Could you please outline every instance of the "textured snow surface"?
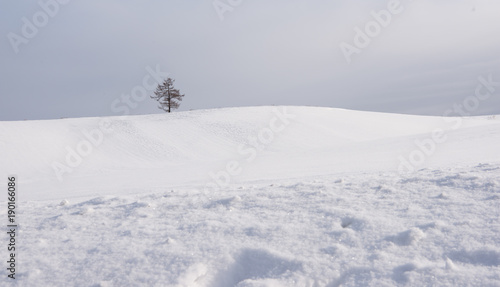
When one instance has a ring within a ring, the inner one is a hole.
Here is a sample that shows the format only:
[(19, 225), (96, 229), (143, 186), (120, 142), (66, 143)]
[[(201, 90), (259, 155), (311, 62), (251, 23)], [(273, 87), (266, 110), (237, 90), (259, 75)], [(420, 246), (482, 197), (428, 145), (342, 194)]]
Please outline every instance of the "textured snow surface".
[[(500, 286), (500, 122), (493, 118), (463, 118), (459, 128), (441, 118), (383, 114), (319, 108), (284, 107), (262, 107), (190, 112), (177, 114), (105, 119), (116, 128), (104, 136), (103, 142), (59, 182), (52, 167), (54, 161), (64, 162), (66, 147), (75, 148), (84, 138), (83, 131), (93, 129), (102, 118), (22, 122), (0, 122), (0, 156), (5, 160), (0, 166), (0, 174), (18, 174), (20, 191), (17, 286), (405, 286)], [(428, 139), (436, 128), (446, 130), (446, 137), (414, 172), (399, 173), (400, 156), (405, 157), (416, 149), (415, 139)], [(260, 149), (252, 160), (238, 152), (239, 145), (249, 148), (249, 136), (258, 135), (276, 116), (276, 109), (295, 115), (289, 124)], [(228, 161), (238, 161), (242, 169), (228, 184), (207, 188), (214, 180), (209, 174), (224, 171)], [(0, 244), (7, 242), (7, 233), (1, 232)], [(1, 282), (8, 282), (3, 267)], [(2, 247), (1, 258), (7, 258), (7, 251)]]

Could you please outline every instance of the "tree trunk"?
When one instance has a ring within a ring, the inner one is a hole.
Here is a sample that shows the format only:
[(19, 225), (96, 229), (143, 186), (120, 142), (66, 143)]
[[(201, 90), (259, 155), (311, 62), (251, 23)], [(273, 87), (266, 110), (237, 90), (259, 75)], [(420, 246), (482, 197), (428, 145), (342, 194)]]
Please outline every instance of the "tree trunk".
[(170, 86), (168, 86), (168, 113), (171, 113), (171, 101), (172, 101), (170, 93)]

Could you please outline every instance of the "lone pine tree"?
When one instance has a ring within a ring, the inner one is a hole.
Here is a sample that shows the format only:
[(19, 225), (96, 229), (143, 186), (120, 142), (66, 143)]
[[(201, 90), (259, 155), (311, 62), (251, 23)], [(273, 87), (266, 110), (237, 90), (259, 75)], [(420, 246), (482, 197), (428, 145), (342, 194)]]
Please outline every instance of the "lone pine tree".
[(158, 85), (154, 93), (155, 95), (150, 97), (160, 102), (159, 108), (169, 113), (170, 113), (172, 109), (176, 109), (180, 106), (180, 102), (184, 96), (179, 90), (174, 88), (174, 84), (175, 80), (168, 78), (162, 82), (164, 83)]

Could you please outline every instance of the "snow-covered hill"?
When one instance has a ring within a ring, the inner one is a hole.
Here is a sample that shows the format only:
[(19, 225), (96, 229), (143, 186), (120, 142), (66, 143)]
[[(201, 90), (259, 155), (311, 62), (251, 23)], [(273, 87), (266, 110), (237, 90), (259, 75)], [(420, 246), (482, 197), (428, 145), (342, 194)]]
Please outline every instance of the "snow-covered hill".
[[(20, 231), (18, 281), (19, 286), (256, 286), (391, 286), (395, 285), (482, 286), (500, 286), (500, 151), (500, 120), (496, 117), (451, 118), (415, 116), (308, 107), (254, 107), (185, 112), (161, 115), (9, 122), (0, 122), (0, 173), (4, 179), (11, 174), (18, 174)], [(8, 242), (4, 232), (0, 242)]]
[[(41, 121), (0, 122), (0, 153), (3, 163), (0, 168), (2, 174), (18, 173), (22, 180), (25, 200), (57, 199), (116, 193), (120, 194), (146, 192), (171, 186), (200, 184), (205, 185), (219, 181), (226, 184), (228, 180), (221, 173), (227, 173), (227, 163), (237, 162), (240, 172), (230, 177), (231, 183), (267, 179), (290, 178), (367, 171), (407, 171), (428, 166), (451, 166), (500, 161), (498, 146), (500, 139), (500, 121), (493, 118), (450, 119), (353, 111), (327, 108), (299, 107), (255, 107), (197, 111), (158, 115), (122, 117), (69, 119)], [(442, 133), (435, 141), (432, 133), (442, 129)]]

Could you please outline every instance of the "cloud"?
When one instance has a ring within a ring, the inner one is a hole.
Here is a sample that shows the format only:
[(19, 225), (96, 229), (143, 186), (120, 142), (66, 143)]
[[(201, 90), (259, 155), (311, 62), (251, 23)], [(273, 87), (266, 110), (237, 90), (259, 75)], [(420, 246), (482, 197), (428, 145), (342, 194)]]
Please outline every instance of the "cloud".
[[(262, 1), (244, 1), (226, 14), (221, 22), (211, 1), (71, 1), (15, 55), (6, 37), (0, 44), (1, 76), (4, 82), (0, 87), (0, 120), (112, 115), (111, 102), (140, 83), (146, 72), (144, 68), (158, 64), (177, 79), (176, 84), (186, 95), (181, 110), (230, 106), (279, 104), (315, 105), (379, 111), (430, 114), (441, 114), (443, 109), (466, 96), (480, 74), (494, 73), (500, 79), (500, 68), (498, 55), (500, 22), (495, 11), (500, 11), (500, 3), (490, 0), (435, 1), (425, 0), (416, 1), (400, 0), (404, 11), (393, 17), (390, 23), (348, 64), (339, 46), (342, 42), (353, 43), (356, 27), (363, 29), (373, 18), (371, 12), (386, 9), (389, 1)], [(37, 2), (14, 2), (3, 3), (0, 33), (21, 32), (22, 17), (29, 18), (40, 9)], [(134, 114), (160, 112), (153, 101), (146, 101), (134, 110)], [(486, 105), (476, 113), (500, 113), (500, 109)], [(26, 102), (34, 105), (27, 109)]]

